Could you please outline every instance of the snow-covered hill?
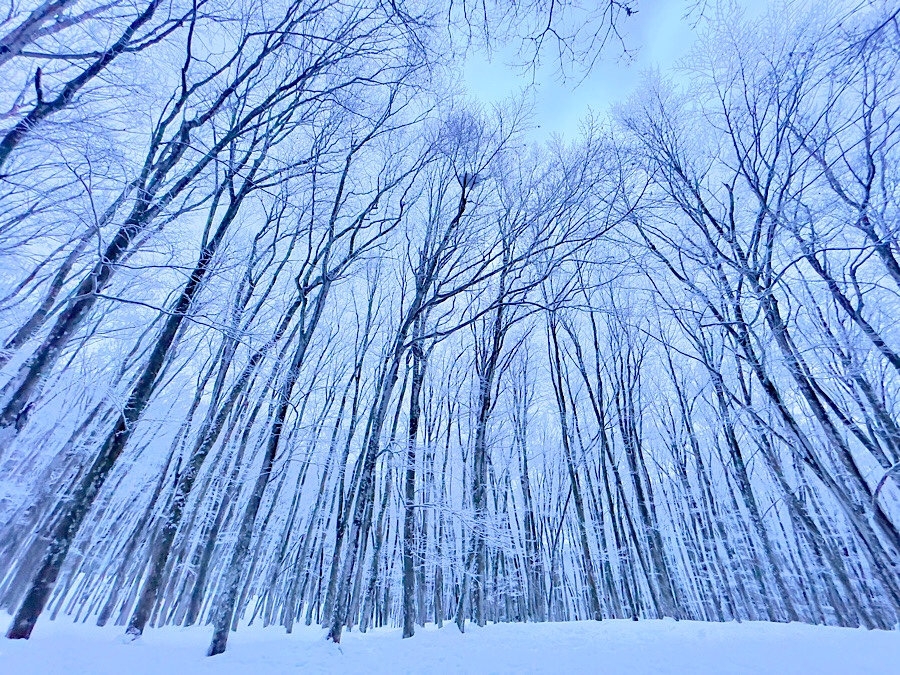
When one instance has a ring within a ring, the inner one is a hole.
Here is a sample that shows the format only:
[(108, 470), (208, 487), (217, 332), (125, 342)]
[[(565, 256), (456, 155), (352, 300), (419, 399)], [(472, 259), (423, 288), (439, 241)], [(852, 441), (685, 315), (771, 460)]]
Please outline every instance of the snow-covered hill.
[(121, 628), (99, 628), (60, 621), (39, 623), (30, 641), (0, 641), (0, 673), (7, 675), (170, 675), (214, 673), (218, 675), (280, 675), (290, 673), (539, 673), (716, 674), (834, 674), (839, 675), (896, 674), (900, 652), (900, 633), (814, 626), (800, 624), (675, 622), (667, 621), (620, 621), (491, 625), (485, 628), (469, 627), (463, 636), (452, 623), (439, 630), (429, 625), (412, 639), (402, 640), (398, 629), (378, 629), (365, 634), (347, 633), (340, 647), (325, 641), (322, 630), (300, 626), (291, 636), (276, 628), (243, 627), (231, 637), (227, 653), (211, 658), (203, 656), (210, 631), (204, 628), (148, 630), (139, 642), (126, 642)]

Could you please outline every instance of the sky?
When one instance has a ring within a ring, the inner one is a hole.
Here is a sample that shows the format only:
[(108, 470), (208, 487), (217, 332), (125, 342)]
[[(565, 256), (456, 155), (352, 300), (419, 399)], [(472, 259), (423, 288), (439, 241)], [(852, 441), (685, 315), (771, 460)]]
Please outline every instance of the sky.
[[(557, 134), (569, 140), (577, 135), (580, 121), (592, 112), (603, 116), (612, 104), (625, 100), (639, 84), (642, 73), (655, 68), (665, 71), (688, 53), (696, 37), (695, 25), (698, 18), (696, 11), (686, 17), (697, 0), (638, 0), (636, 14), (622, 23), (622, 35), (629, 54), (624, 54), (620, 44), (611, 41), (587, 76), (577, 72), (565, 81), (549, 58), (534, 75), (509, 64), (516, 58), (513, 49), (497, 50), (490, 59), (482, 52), (472, 52), (467, 59), (463, 79), (469, 95), (487, 105), (515, 96), (526, 89), (534, 104), (533, 130), (529, 135), (536, 140)], [(736, 0), (736, 4), (749, 14), (761, 13), (770, 3), (766, 0)], [(708, 2), (708, 11), (712, 11), (713, 2)]]

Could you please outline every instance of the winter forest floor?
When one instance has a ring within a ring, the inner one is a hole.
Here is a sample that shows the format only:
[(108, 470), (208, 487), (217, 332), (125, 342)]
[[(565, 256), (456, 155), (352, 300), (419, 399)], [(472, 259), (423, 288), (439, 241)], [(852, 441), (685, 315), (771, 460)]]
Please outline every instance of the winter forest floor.
[(230, 639), (227, 653), (208, 659), (204, 654), (210, 631), (204, 627), (149, 629), (138, 642), (127, 642), (120, 627), (101, 628), (64, 621), (40, 622), (30, 640), (0, 642), (0, 673), (7, 675), (130, 675), (214, 673), (218, 675), (260, 675), (293, 673), (597, 673), (721, 675), (730, 674), (836, 674), (844, 675), (885, 674), (895, 672), (900, 651), (900, 633), (794, 624), (676, 622), (672, 620), (631, 622), (626, 620), (533, 624), (501, 624), (468, 628), (464, 636), (450, 623), (439, 630), (429, 625), (410, 640), (400, 640), (400, 629), (376, 629), (365, 635), (347, 632), (340, 647), (326, 641), (320, 628), (300, 626), (289, 637), (279, 628), (243, 627)]

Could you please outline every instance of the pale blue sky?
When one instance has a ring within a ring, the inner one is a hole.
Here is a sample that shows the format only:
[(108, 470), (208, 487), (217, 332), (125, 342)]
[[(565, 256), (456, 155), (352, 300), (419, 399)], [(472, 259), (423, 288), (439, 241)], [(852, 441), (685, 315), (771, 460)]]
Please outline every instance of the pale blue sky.
[[(484, 53), (472, 52), (467, 60), (464, 72), (464, 83), (469, 95), (487, 105), (516, 95), (528, 87), (534, 103), (534, 124), (540, 126), (529, 135), (538, 140), (556, 132), (570, 139), (577, 133), (579, 122), (591, 112), (604, 114), (610, 105), (626, 99), (639, 83), (642, 72), (657, 66), (664, 71), (688, 52), (695, 38), (694, 26), (698, 20), (697, 13), (685, 18), (686, 13), (697, 4), (695, 0), (640, 0), (637, 4), (639, 12), (622, 23), (622, 32), (629, 55), (624, 55), (621, 46), (611, 41), (599, 60), (586, 76), (576, 68), (570, 78), (563, 81), (549, 57), (534, 75), (535, 84), (531, 88), (532, 75), (507, 64), (516, 58), (512, 50), (497, 50), (489, 61)], [(768, 6), (768, 0), (739, 0), (734, 2), (750, 13), (760, 12)], [(713, 11), (716, 2), (710, 0), (707, 11)]]

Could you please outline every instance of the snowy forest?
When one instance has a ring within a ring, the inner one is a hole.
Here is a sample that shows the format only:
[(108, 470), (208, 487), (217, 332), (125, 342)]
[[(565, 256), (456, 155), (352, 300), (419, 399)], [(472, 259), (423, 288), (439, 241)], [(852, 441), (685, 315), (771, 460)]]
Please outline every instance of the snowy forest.
[(700, 37), (677, 68), (647, 72), (636, 92), (582, 123), (577, 134), (535, 140), (527, 95), (488, 105), (466, 95), (460, 66), (468, 54), (514, 45), (524, 74), (544, 68), (575, 79), (632, 49), (622, 31), (643, 4), (611, 0), (8, 0), (0, 3), (0, 607), (11, 614), (7, 638), (29, 638), (35, 625), (62, 615), (139, 636), (152, 626), (206, 626), (216, 656), (239, 625), (320, 626), (334, 644), (349, 632), (397, 625), (408, 638), (426, 625), (623, 619), (789, 622), (892, 630), (900, 619), (900, 9), (888, 1), (786, 2), (751, 17), (729, 2), (684, 3)]

